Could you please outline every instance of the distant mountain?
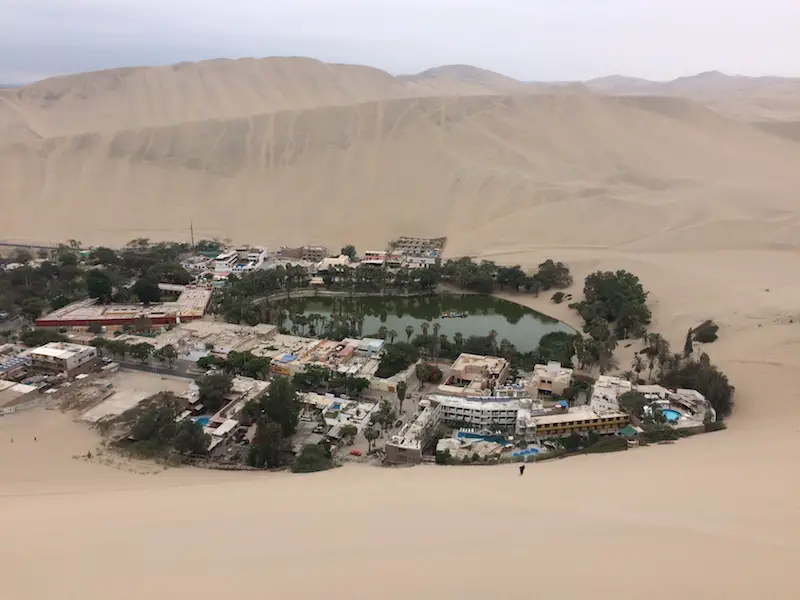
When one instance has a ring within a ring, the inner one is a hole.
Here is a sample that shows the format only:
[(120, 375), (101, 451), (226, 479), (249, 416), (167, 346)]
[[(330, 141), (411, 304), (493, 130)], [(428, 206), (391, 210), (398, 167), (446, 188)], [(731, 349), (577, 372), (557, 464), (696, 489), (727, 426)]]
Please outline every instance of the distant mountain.
[(744, 120), (800, 120), (800, 79), (769, 76), (754, 77), (737, 75), (730, 75), (717, 71), (710, 71), (694, 75), (681, 77), (668, 81), (654, 81), (638, 78), (614, 75), (584, 82), (590, 89), (612, 95), (650, 95), (683, 97), (700, 102), (726, 115)]

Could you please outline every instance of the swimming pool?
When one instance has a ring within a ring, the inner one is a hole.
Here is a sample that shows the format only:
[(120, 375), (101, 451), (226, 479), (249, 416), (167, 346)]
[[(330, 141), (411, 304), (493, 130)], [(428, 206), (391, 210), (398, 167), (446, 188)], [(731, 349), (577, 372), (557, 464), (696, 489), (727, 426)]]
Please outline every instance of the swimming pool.
[(539, 453), (539, 450), (535, 448), (526, 448), (528, 449), (517, 450), (512, 452), (512, 457), (520, 456), (524, 456), (535, 455)]
[(196, 423), (203, 427), (207, 426), (210, 420), (210, 417), (206, 416), (202, 416), (204, 417), (198, 417), (194, 419)]
[(338, 402), (331, 405), (330, 410), (335, 411), (339, 411), (341, 408), (341, 403), (338, 403)]
[(662, 414), (664, 415), (668, 422), (673, 422), (677, 421), (682, 417), (681, 413), (675, 410), (669, 409), (662, 409)]

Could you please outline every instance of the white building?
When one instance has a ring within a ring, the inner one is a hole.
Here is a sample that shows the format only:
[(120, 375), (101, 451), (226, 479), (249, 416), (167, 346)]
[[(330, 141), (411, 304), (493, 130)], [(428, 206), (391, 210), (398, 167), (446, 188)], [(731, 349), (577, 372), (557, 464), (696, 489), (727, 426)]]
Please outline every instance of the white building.
[(507, 428), (515, 426), (520, 403), (519, 399), (491, 398), (470, 398), (441, 395), (429, 395), (428, 400), (439, 405), (439, 418), (442, 422), (480, 428), (491, 428), (496, 427)]
[(52, 342), (30, 351), (30, 356), (33, 366), (70, 374), (97, 358), (97, 351), (95, 347), (61, 342)]
[(227, 276), (233, 269), (238, 259), (238, 255), (236, 251), (231, 250), (222, 253), (217, 256), (214, 261), (214, 274), (222, 276)]
[(619, 398), (622, 394), (632, 391), (633, 387), (631, 382), (621, 378), (605, 375), (600, 375), (594, 385), (589, 405), (593, 410), (600, 411), (615, 411), (619, 410)]
[(437, 261), (438, 257), (434, 255), (426, 255), (422, 256), (405, 256), (405, 264), (411, 268), (419, 268), (435, 266)]
[(361, 264), (366, 265), (383, 266), (386, 261), (387, 255), (387, 251), (368, 251), (364, 253), (363, 261), (362, 259)]

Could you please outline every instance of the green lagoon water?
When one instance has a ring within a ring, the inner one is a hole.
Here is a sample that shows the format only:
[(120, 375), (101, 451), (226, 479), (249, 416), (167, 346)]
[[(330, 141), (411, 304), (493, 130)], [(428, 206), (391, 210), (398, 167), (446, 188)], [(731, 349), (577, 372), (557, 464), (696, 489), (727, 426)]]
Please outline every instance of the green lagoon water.
[[(402, 341), (406, 340), (405, 327), (411, 325), (414, 329), (412, 336), (422, 333), (421, 325), (426, 322), (430, 324), (429, 335), (435, 322), (440, 324), (440, 334), (445, 334), (452, 340), (455, 333), (460, 332), (466, 338), (472, 335), (485, 336), (492, 330), (496, 330), (498, 341), (504, 338), (509, 340), (521, 351), (531, 351), (537, 348), (540, 338), (549, 332), (558, 331), (574, 333), (573, 329), (564, 323), (521, 305), (489, 296), (471, 295), (440, 295), (420, 297), (400, 297), (396, 296), (353, 298), (320, 297), (293, 299), (282, 303), (290, 315), (315, 313), (327, 317), (334, 312), (345, 313), (359, 312), (364, 315), (364, 335), (375, 334), (382, 325), (398, 333), (396, 340)], [(468, 313), (466, 318), (443, 318), (443, 313)]]

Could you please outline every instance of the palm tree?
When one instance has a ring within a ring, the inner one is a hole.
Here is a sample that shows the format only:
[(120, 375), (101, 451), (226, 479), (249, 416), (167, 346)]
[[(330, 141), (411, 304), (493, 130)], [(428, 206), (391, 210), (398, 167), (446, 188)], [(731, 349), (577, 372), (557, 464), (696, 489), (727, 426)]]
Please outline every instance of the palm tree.
[(638, 353), (634, 355), (632, 363), (632, 367), (635, 372), (637, 376), (637, 381), (640, 374), (644, 367), (644, 362), (640, 354)]
[(421, 324), (421, 329), (424, 337), (428, 338), (428, 332), (430, 325), (429, 323), (425, 322)]
[(489, 333), (488, 337), (492, 348), (493, 353), (497, 353), (497, 344), (496, 340), (497, 336), (498, 335), (496, 330), (492, 329)]
[(413, 326), (409, 325), (405, 327), (405, 332), (407, 337), (407, 341), (410, 342), (410, 339), (414, 331), (414, 330)]
[(396, 330), (392, 329), (393, 330), (389, 330), (387, 334), (389, 341), (390, 344), (393, 343), (395, 338), (396, 338), (397, 334)]
[(433, 336), (436, 337), (438, 336), (441, 328), (441, 326), (439, 322), (434, 322), (432, 327), (433, 329)]
[(388, 329), (384, 326), (380, 326), (377, 333), (378, 338), (383, 339), (385, 340), (388, 334)]
[(457, 331), (454, 335), (454, 344), (459, 348), (463, 346), (464, 342), (464, 337), (462, 333)]

